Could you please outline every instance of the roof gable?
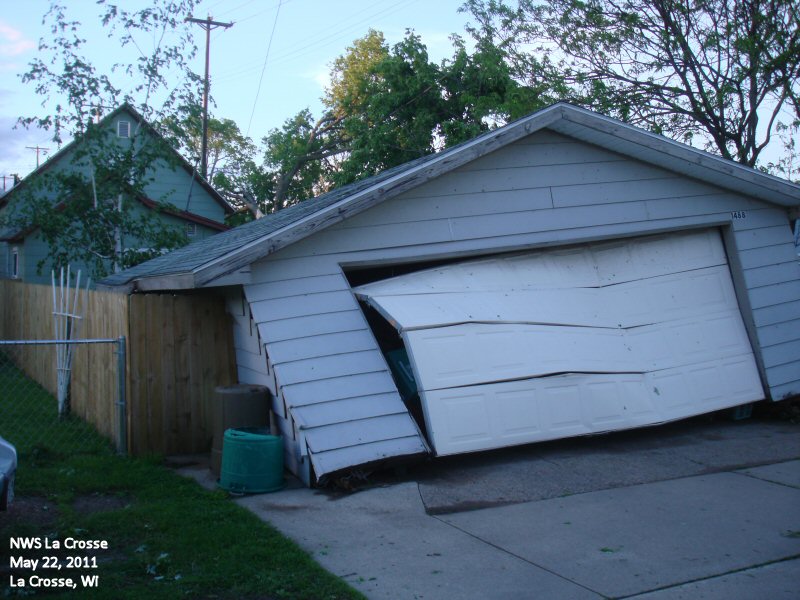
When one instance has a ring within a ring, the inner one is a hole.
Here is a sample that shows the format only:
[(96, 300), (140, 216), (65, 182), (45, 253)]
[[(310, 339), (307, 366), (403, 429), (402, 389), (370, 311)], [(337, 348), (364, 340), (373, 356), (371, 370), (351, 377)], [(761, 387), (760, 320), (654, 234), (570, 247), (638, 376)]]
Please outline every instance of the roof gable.
[(108, 278), (101, 283), (107, 286), (135, 285), (141, 289), (178, 289), (199, 287), (386, 200), (423, 184), (487, 154), (543, 129), (549, 129), (641, 161), (764, 201), (787, 207), (800, 206), (800, 186), (578, 107), (563, 103), (559, 103), (508, 125), (436, 154), (424, 157), (293, 206), (215, 237), (212, 241), (198, 242)]
[[(78, 138), (71, 141), (53, 155), (36, 169), (25, 177), (21, 182), (0, 198), (0, 209), (5, 206), (26, 187), (37, 177), (68, 161), (70, 156), (82, 141)], [(207, 192), (214, 202), (221, 206), (226, 214), (233, 214), (233, 209), (217, 191), (189, 164), (187, 160), (170, 145), (166, 144), (180, 168), (190, 176)], [(143, 127), (148, 134), (163, 140), (163, 136), (153, 127), (128, 103), (124, 103), (111, 112), (100, 120), (98, 125), (104, 126), (108, 125), (121, 115), (127, 116), (139, 126)]]

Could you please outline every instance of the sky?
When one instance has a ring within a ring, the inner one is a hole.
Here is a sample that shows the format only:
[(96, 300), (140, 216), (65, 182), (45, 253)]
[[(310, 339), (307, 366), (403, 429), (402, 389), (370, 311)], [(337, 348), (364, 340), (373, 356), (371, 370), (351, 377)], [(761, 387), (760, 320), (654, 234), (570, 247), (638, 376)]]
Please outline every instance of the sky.
[[(216, 104), (210, 111), (215, 117), (233, 119), (255, 142), (307, 106), (316, 116), (322, 112), (319, 98), (323, 95), (331, 62), (371, 28), (382, 31), (390, 45), (400, 41), (408, 29), (413, 29), (427, 46), (432, 60), (439, 61), (452, 55), (450, 34), (463, 34), (470, 15), (457, 12), (464, 0), (203, 0), (193, 16), (235, 23), (230, 29), (216, 29), (211, 36), (211, 95)], [(26, 147), (44, 146), (52, 154), (58, 149), (49, 131), (14, 128), (18, 117), (47, 114), (47, 100), (36, 94), (32, 84), (21, 83), (20, 76), (37, 55), (39, 40), (49, 33), (42, 20), (50, 5), (49, 0), (0, 0), (0, 88), (0, 175), (18, 174), (23, 176), (36, 168), (36, 151)], [(94, 0), (65, 0), (70, 18), (81, 23), (80, 33), (87, 41), (86, 55), (99, 69), (124, 56), (125, 50), (109, 40), (97, 17), (99, 11)], [(202, 76), (206, 33), (196, 24), (192, 31), (199, 52), (192, 65), (194, 71)], [(118, 4), (130, 9), (147, 6), (149, 2), (137, 0), (118, 0)], [(145, 40), (140, 40), (146, 52)]]

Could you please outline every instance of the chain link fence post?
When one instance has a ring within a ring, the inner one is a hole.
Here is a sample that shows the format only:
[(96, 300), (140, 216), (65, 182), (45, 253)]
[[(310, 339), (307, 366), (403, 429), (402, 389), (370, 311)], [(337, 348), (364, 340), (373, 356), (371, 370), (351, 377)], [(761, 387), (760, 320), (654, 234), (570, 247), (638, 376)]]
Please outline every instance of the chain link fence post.
[(126, 340), (125, 336), (120, 336), (117, 340), (117, 350), (116, 352), (118, 361), (117, 372), (118, 387), (116, 404), (117, 418), (117, 453), (121, 455), (127, 455), (127, 436), (126, 383)]

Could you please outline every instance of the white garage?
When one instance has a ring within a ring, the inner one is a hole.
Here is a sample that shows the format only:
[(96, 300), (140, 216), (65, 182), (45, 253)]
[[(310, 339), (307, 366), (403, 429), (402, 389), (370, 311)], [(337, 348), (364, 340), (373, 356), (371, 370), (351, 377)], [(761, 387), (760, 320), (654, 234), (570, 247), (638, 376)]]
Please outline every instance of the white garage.
[[(104, 284), (132, 292), (204, 289), (224, 296), (231, 316), (239, 382), (268, 386), (272, 395), (272, 421), (284, 437), (286, 465), (308, 484), (393, 461), (457, 453), (653, 424), (765, 399), (779, 400), (800, 394), (800, 267), (791, 224), (800, 216), (800, 186), (571, 105), (557, 104), (458, 146), (417, 159), (150, 261), (107, 279)], [(405, 350), (412, 379), (400, 378), (394, 360)]]
[(465, 262), (401, 276), (358, 287), (355, 293), (381, 313), (401, 333), (413, 370), (431, 442), (439, 456), (653, 424), (743, 404), (764, 397), (757, 368), (738, 305), (720, 233), (712, 229), (520, 254)]

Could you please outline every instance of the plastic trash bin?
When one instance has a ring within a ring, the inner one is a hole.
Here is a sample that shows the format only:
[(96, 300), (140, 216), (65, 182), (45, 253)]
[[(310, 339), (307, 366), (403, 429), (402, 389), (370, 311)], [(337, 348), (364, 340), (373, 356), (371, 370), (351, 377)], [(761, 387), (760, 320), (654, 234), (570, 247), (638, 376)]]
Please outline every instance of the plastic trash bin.
[(267, 428), (239, 428), (226, 430), (224, 436), (219, 487), (233, 493), (262, 493), (276, 491), (284, 487), (283, 468), (283, 441), (281, 436), (272, 436)]

